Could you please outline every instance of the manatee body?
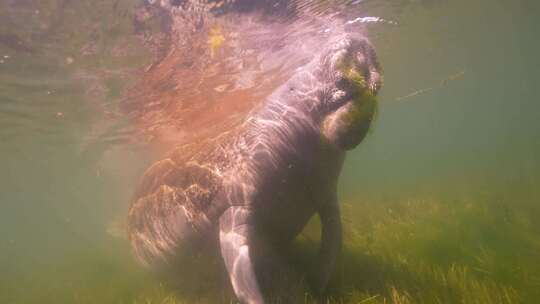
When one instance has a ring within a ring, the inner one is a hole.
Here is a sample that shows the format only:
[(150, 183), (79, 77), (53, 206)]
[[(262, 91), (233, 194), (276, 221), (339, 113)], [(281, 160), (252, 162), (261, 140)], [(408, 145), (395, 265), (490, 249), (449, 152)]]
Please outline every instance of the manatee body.
[(312, 216), (318, 214), (322, 223), (318, 284), (323, 290), (333, 270), (341, 245), (341, 223), (336, 191), (337, 182), (346, 151), (356, 147), (366, 135), (376, 109), (376, 94), (381, 84), (380, 68), (371, 45), (365, 38), (344, 34), (333, 38), (306, 64), (298, 70), (246, 116), (242, 123), (208, 138), (178, 145), (145, 172), (129, 211), (128, 224), (129, 237), (136, 256), (145, 264), (152, 266), (171, 260), (183, 252), (190, 252), (209, 242), (218, 243), (234, 292), (242, 303), (264, 303), (263, 297), (254, 266), (255, 244), (261, 240), (277, 246), (286, 245), (298, 235)]

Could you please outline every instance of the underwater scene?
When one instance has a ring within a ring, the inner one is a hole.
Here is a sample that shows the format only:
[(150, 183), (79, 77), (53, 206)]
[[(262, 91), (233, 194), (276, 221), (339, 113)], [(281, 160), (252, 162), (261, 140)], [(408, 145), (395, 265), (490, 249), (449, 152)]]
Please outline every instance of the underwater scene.
[(540, 3), (528, 0), (271, 0), (0, 0), (0, 303), (122, 303), (145, 304), (207, 303), (540, 303), (540, 94), (538, 90)]

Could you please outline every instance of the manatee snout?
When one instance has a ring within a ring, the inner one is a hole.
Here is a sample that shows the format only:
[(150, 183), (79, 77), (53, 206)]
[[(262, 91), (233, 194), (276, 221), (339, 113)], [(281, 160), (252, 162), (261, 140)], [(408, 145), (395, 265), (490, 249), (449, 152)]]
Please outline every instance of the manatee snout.
[(377, 105), (376, 95), (382, 84), (382, 72), (373, 47), (366, 39), (343, 38), (330, 48), (322, 59), (326, 70), (322, 73), (323, 77), (327, 77), (332, 91), (326, 102), (327, 106), (321, 124), (321, 132), (324, 138), (338, 149), (347, 150), (355, 148), (366, 136), (376, 111)]

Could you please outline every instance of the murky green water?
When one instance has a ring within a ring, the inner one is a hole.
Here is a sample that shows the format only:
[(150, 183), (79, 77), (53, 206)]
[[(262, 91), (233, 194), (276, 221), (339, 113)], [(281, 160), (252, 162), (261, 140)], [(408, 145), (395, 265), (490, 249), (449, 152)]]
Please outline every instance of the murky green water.
[[(365, 1), (362, 6), (368, 16), (378, 16), (398, 23), (373, 23), (368, 28), (385, 70), (385, 86), (381, 92), (378, 118), (367, 140), (349, 155), (342, 177), (340, 190), (346, 229), (344, 254), (329, 294), (335, 302), (361, 303), (535, 303), (540, 297), (540, 142), (540, 105), (537, 91), (540, 44), (536, 11), (540, 9), (534, 1), (449, 1), (425, 0), (421, 1)], [(123, 232), (123, 221), (132, 192), (140, 175), (155, 154), (130, 136), (137, 132), (120, 110), (124, 90), (136, 80), (137, 73), (150, 62), (150, 54), (133, 34), (132, 13), (136, 4), (129, 1), (76, 2), (72, 1), (20, 1), (0, 0), (0, 269), (0, 303), (221, 303), (230, 295), (222, 286), (191, 287), (168, 285), (144, 271), (134, 261)], [(309, 230), (303, 239), (308, 257), (310, 251)]]

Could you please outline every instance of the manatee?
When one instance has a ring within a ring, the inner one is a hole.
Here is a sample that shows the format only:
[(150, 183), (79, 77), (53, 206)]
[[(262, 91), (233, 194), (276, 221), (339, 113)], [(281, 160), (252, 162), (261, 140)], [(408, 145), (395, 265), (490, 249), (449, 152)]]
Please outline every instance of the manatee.
[(346, 152), (356, 147), (366, 136), (376, 111), (376, 96), (382, 82), (381, 69), (373, 47), (364, 36), (341, 32), (330, 38), (282, 83), (248, 111), (241, 121), (204, 137), (181, 142), (146, 170), (136, 191), (128, 215), (128, 234), (135, 255), (143, 264), (153, 267), (173, 260), (183, 253), (204, 250), (204, 244), (215, 242), (223, 260), (233, 289), (239, 301), (243, 303), (265, 303), (254, 262), (257, 241), (263, 240), (276, 246), (285, 246), (294, 240), (313, 216), (318, 215), (321, 222), (321, 236), (316, 287), (324, 290), (333, 271), (341, 246), (341, 221), (336, 187)]

